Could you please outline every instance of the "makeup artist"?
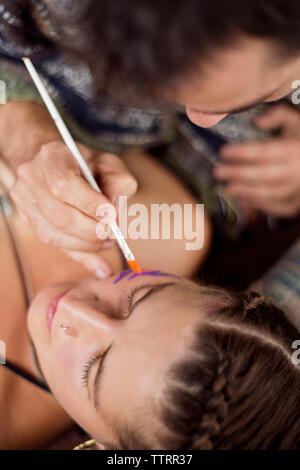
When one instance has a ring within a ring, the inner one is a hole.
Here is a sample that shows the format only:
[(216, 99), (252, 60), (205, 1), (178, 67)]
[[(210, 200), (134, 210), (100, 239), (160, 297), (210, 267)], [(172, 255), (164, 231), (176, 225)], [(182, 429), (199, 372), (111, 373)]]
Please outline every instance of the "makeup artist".
[[(103, 190), (112, 203), (119, 194), (131, 196), (136, 191), (136, 182), (116, 155), (102, 154), (104, 150), (119, 154), (134, 147), (149, 147), (172, 141), (174, 113), (137, 109), (111, 104), (113, 99), (120, 103), (148, 103), (175, 103), (185, 109), (190, 120), (202, 127), (214, 126), (230, 113), (244, 110), (263, 102), (273, 102), (289, 95), (300, 73), (300, 6), (293, 0), (288, 0), (283, 4), (275, 0), (210, 1), (189, 0), (175, 4), (170, 0), (148, 2), (133, 0), (129, 2), (89, 1), (0, 1), (0, 49), (1, 79), (6, 82), (8, 103), (0, 108), (0, 134), (6, 137), (0, 140), (0, 154), (17, 171), (18, 181), (11, 194), (23, 218), (31, 224), (42, 239), (63, 249), (100, 277), (108, 276), (110, 269), (97, 251), (106, 247), (95, 240), (95, 208), (105, 198), (94, 193), (79, 176), (79, 172), (66, 151), (57, 141), (57, 132), (21, 64), (20, 58), (25, 55), (31, 57), (44, 78), (74, 136), (85, 146), (82, 150), (100, 177)], [(283, 128), (280, 140), (221, 147), (222, 164), (214, 171), (214, 178), (225, 183), (229, 194), (247, 206), (275, 216), (286, 217), (297, 215), (300, 210), (300, 156), (299, 115), (297, 109), (281, 104), (270, 109), (256, 123), (262, 129)], [(199, 141), (202, 145), (203, 129), (199, 130), (179, 114), (176, 130), (184, 138), (169, 150), (169, 157), (199, 155)], [(201, 198), (206, 204), (209, 199), (201, 187)], [(199, 174), (205, 174), (205, 166), (198, 163)], [(187, 169), (192, 167), (191, 161), (187, 159)], [(206, 187), (214, 186), (209, 179)]]

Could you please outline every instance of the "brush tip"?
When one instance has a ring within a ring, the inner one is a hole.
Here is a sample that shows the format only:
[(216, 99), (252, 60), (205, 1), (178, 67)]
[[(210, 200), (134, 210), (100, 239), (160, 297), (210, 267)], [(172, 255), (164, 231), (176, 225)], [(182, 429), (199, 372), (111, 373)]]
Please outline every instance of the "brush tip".
[(143, 271), (139, 265), (136, 260), (127, 260), (128, 263), (132, 270), (136, 273), (142, 273)]

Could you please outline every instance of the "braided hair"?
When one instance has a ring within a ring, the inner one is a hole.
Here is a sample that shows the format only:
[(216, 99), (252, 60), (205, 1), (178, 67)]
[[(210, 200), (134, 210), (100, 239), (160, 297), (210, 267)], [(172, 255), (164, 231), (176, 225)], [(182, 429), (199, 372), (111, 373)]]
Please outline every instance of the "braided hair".
[(207, 293), (222, 301), (224, 305), (206, 318), (199, 328), (188, 357), (172, 367), (169, 374), (161, 416), (165, 429), (161, 437), (164, 448), (181, 450), (244, 449), (297, 449), (300, 444), (300, 414), (298, 405), (300, 380), (299, 370), (292, 362), (291, 344), (297, 337), (297, 331), (284, 316), (283, 312), (273, 305), (271, 301), (262, 297), (255, 293), (245, 294), (234, 294), (218, 289), (212, 289)]

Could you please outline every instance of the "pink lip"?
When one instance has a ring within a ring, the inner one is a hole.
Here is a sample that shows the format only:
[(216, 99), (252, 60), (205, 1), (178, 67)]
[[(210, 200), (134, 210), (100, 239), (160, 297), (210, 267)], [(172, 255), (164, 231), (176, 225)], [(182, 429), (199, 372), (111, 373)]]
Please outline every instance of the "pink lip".
[(52, 322), (58, 306), (58, 304), (62, 297), (66, 295), (68, 291), (64, 291), (56, 296), (50, 303), (46, 313), (47, 327), (48, 325), (49, 330), (51, 330)]

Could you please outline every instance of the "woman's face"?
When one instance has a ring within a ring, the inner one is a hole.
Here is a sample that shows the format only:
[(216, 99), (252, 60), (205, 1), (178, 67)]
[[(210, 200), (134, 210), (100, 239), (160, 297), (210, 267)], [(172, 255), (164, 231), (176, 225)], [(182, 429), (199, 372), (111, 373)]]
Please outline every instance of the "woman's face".
[(70, 415), (90, 434), (100, 442), (109, 442), (117, 447), (115, 427), (119, 422), (138, 430), (142, 438), (152, 446), (160, 446), (154, 440), (160, 429), (156, 411), (160, 406), (165, 376), (172, 363), (183, 357), (192, 339), (195, 324), (199, 322), (199, 287), (192, 282), (159, 272), (135, 274), (131, 271), (102, 280), (88, 278), (78, 283), (60, 284), (43, 289), (33, 302), (28, 315), (29, 330), (36, 348), (42, 371), (54, 395)]

